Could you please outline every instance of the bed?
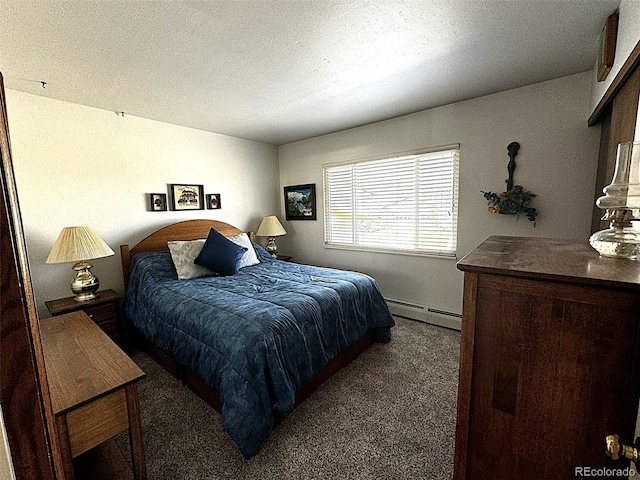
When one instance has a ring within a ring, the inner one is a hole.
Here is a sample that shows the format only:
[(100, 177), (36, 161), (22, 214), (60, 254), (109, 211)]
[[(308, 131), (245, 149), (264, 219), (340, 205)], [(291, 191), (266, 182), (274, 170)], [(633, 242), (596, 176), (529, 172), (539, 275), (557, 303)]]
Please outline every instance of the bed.
[(209, 220), (191, 220), (170, 225), (154, 232), (131, 249), (125, 245), (121, 246), (122, 263), (126, 289), (125, 310), (127, 321), (140, 336), (147, 352), (221, 413), (223, 425), (245, 458), (253, 457), (267, 441), (275, 423), (289, 413), (333, 373), (350, 362), (375, 341), (388, 342), (394, 321), (374, 279), (364, 274), (297, 264), (273, 259), (261, 246), (251, 242), (258, 263), (245, 266), (235, 274), (179, 279), (169, 246), (207, 238), (206, 251), (210, 246), (208, 236), (220, 234), (235, 242), (244, 232), (226, 223)]

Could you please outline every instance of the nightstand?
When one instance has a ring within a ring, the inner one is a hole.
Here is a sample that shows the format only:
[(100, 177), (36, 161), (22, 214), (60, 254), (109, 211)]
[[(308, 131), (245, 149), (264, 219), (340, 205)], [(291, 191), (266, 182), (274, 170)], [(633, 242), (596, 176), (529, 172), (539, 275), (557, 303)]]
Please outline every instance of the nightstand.
[(292, 260), (292, 256), (281, 255), (277, 255), (276, 258), (278, 260), (289, 262)]
[(96, 299), (80, 302), (74, 300), (74, 297), (68, 297), (45, 302), (48, 310), (52, 316), (56, 316), (76, 311), (83, 311), (108, 335), (113, 339), (117, 341), (121, 338), (120, 327), (120, 315), (119, 302), (122, 297), (111, 289), (99, 291)]

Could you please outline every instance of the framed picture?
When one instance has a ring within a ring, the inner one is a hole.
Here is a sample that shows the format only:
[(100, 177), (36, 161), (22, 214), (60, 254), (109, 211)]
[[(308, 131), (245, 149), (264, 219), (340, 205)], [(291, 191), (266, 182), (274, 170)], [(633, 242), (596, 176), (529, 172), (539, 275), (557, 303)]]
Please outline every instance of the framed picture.
[(150, 211), (167, 211), (167, 195), (163, 193), (149, 193), (149, 205)]
[(206, 204), (208, 209), (220, 209), (221, 207), (221, 198), (220, 194), (207, 194), (206, 197)]
[(316, 220), (316, 199), (315, 184), (305, 184), (307, 185), (288, 186), (284, 187), (284, 195), (287, 220)]
[(204, 210), (204, 200), (203, 185), (174, 184), (170, 184), (171, 204), (172, 210), (180, 211), (187, 210)]
[(601, 82), (605, 80), (612, 68), (614, 62), (617, 37), (618, 21), (618, 12), (615, 12), (607, 18), (599, 40), (599, 48), (597, 66), (597, 81)]

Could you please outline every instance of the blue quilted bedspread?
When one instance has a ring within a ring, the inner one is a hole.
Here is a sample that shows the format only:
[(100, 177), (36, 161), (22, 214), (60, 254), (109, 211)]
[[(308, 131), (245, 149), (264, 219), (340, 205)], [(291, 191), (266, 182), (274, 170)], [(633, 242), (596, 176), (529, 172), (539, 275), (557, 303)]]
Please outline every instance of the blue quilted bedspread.
[(178, 280), (169, 252), (139, 254), (133, 257), (125, 306), (128, 319), (152, 342), (181, 363), (199, 374), (209, 386), (218, 390), (222, 401), (222, 420), (225, 428), (246, 458), (254, 456), (267, 441), (273, 426), (274, 412), (286, 415), (293, 410), (296, 391), (316, 375), (339, 353), (372, 329), (375, 341), (388, 342), (394, 322), (375, 280), (365, 274), (309, 266), (273, 260), (261, 247), (255, 245), (260, 264), (243, 268), (233, 276)]

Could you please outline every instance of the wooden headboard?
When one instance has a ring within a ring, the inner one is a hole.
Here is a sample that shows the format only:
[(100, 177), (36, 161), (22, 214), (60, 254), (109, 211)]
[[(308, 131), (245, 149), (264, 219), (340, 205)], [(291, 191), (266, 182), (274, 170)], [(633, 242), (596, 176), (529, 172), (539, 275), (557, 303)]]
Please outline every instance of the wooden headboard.
[[(130, 249), (128, 245), (121, 245), (120, 249), (125, 288), (128, 284), (129, 276), (130, 260), (133, 255), (143, 252), (156, 252), (168, 250), (167, 241), (186, 241), (207, 238), (209, 232), (212, 228), (225, 236), (232, 236), (244, 233), (243, 231), (229, 224), (220, 221), (212, 220), (189, 220), (172, 224), (162, 228), (151, 234)], [(249, 233), (249, 237), (253, 241), (253, 233)]]

